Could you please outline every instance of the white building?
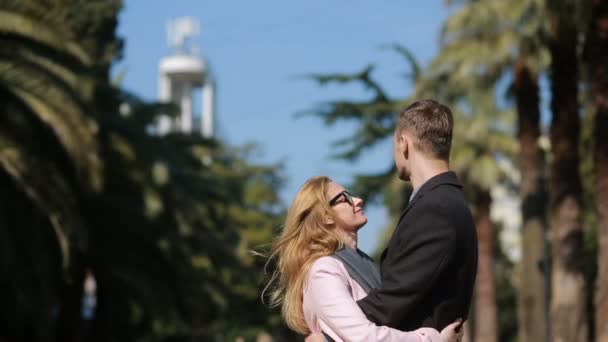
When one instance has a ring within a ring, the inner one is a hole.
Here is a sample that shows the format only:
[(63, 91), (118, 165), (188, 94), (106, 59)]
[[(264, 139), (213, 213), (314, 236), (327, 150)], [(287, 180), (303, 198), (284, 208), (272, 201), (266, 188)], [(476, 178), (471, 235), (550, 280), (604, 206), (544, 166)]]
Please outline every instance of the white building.
[[(181, 17), (167, 22), (167, 37), (169, 46), (173, 49), (173, 55), (162, 58), (159, 64), (159, 89), (158, 93), (160, 102), (173, 102), (180, 107), (180, 114), (174, 118), (167, 116), (160, 117), (155, 131), (162, 135), (172, 132), (193, 133), (197, 132), (206, 137), (213, 137), (215, 129), (215, 83), (208, 65), (200, 53), (199, 43), (200, 35), (200, 25), (198, 19), (190, 17)], [(194, 105), (194, 95), (196, 91), (201, 91), (201, 102), (200, 115), (197, 115)]]

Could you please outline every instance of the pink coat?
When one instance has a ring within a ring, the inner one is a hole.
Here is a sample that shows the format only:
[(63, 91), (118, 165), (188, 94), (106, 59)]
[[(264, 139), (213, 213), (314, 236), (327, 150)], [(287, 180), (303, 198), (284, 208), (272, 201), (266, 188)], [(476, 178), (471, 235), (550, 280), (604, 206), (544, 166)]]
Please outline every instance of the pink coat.
[(306, 322), (312, 333), (324, 332), (336, 341), (391, 341), (414, 342), (443, 342), (442, 338), (437, 330), (430, 328), (423, 328), (410, 332), (404, 332), (384, 326), (378, 326), (369, 321), (356, 303), (356, 301), (364, 298), (366, 294), (356, 281), (352, 279), (342, 262), (332, 257), (327, 256), (321, 258), (314, 262), (309, 271), (303, 295), (303, 309)]

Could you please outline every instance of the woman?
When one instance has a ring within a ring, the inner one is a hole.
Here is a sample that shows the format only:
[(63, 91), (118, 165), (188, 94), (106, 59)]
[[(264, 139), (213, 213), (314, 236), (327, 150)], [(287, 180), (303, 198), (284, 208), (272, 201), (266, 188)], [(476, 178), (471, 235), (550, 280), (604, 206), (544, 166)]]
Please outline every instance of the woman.
[(323, 333), (334, 341), (357, 341), (456, 342), (463, 336), (455, 331), (458, 323), (454, 323), (444, 329), (441, 333), (431, 328), (422, 328), (412, 332), (404, 332), (384, 326), (377, 326), (368, 320), (355, 302), (367, 295), (359, 283), (350, 276), (344, 263), (332, 255), (344, 248), (361, 253), (357, 248), (357, 231), (368, 222), (363, 211), (363, 201), (359, 198), (353, 197), (342, 187), (327, 177), (319, 176), (309, 180), (301, 188), (290, 206), (282, 233), (273, 245), (271, 259), (276, 258), (277, 266), (268, 286), (274, 286), (270, 297), (272, 306), (281, 305), (283, 318), (290, 328), (304, 335)]

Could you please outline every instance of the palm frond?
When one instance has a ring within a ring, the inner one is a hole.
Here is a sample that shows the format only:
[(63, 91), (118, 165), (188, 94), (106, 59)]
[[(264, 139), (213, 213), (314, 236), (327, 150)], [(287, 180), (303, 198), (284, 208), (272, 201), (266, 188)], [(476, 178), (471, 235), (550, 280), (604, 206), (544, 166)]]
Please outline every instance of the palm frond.
[(36, 115), (54, 131), (58, 138), (63, 144), (67, 152), (72, 158), (76, 168), (93, 189), (98, 189), (101, 185), (101, 161), (98, 154), (94, 123), (86, 116), (86, 110), (79, 100), (74, 98), (56, 86), (56, 83), (39, 73), (19, 67), (16, 63), (0, 60), (0, 85), (27, 106)]
[[(15, 146), (11, 148), (7, 147), (0, 149), (0, 165), (13, 179), (38, 208), (45, 214), (54, 230), (63, 258), (63, 267), (65, 272), (70, 262), (70, 248), (75, 247), (81, 249), (85, 249), (85, 226), (76, 202), (76, 196), (70, 186), (64, 180), (58, 168), (47, 162), (37, 161), (30, 157), (22, 150)], [(69, 246), (72, 241), (75, 246)]]
[(21, 14), (4, 10), (0, 10), (0, 30), (4, 35), (17, 37), (21, 39), (30, 40), (51, 48), (56, 51), (64, 53), (84, 65), (90, 65), (91, 61), (87, 53), (76, 43), (70, 39), (66, 39), (65, 35), (55, 31), (55, 29), (38, 21)]

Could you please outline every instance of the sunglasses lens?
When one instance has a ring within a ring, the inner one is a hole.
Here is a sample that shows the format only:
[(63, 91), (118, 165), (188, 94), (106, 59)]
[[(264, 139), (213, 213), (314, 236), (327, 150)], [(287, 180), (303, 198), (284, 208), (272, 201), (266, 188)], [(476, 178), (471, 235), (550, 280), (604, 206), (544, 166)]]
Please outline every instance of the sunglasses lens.
[(345, 191), (344, 194), (345, 201), (349, 203), (352, 207), (354, 204), (354, 202), (351, 194)]
[(354, 206), (354, 201), (352, 196), (347, 190), (344, 191), (340, 193), (329, 202), (330, 206), (332, 206), (336, 205), (341, 198), (344, 198), (344, 202), (348, 203), (352, 206)]

